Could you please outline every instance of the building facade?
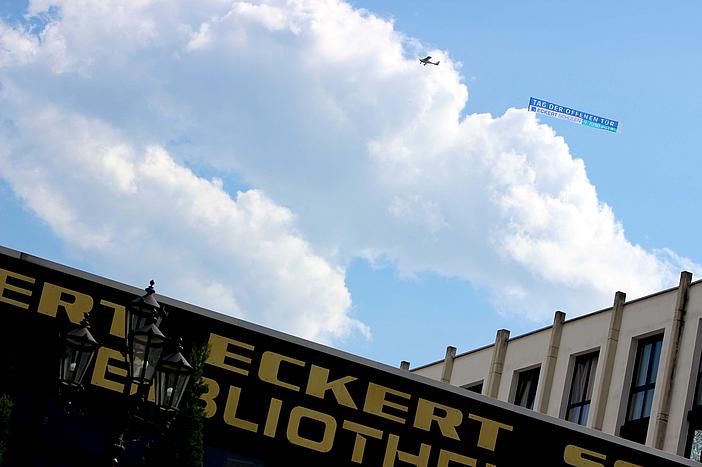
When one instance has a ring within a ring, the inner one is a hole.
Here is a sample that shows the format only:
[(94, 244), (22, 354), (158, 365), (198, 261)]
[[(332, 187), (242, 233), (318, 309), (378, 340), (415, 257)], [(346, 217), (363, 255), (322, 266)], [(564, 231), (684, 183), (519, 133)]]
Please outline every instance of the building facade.
[[(169, 314), (162, 324), (167, 335), (183, 337), (184, 349), (206, 342), (210, 353), (202, 367), (206, 392), (200, 396), (204, 410), (204, 465), (208, 467), (366, 466), (371, 467), (430, 467), (538, 465), (644, 467), (694, 466), (693, 461), (531, 410), (372, 361), (159, 295), (158, 302)], [(90, 467), (113, 464), (115, 440), (124, 440), (119, 466), (163, 465), (152, 457), (151, 446), (170, 428), (159, 419), (160, 409), (149, 396), (135, 404), (133, 393), (141, 394), (128, 370), (131, 357), (124, 354), (128, 325), (125, 308), (143, 293), (138, 289), (0, 246), (0, 393), (13, 401), (11, 417), (0, 417), (0, 452), (5, 449), (2, 467)], [(64, 391), (58, 379), (66, 336), (88, 315), (91, 329), (99, 345), (87, 366), (81, 389)], [(537, 390), (539, 377), (523, 377), (517, 389), (524, 406), (545, 399)], [(503, 340), (504, 358), (493, 363), (492, 381), (487, 387), (500, 389), (499, 374), (508, 369), (504, 356), (518, 346)], [(466, 370), (461, 376), (458, 365), (436, 365), (439, 371), (476, 383), (481, 377)], [(574, 361), (584, 382), (597, 365), (586, 358)], [(644, 402), (660, 392), (646, 379), (637, 391)], [(652, 332), (646, 352), (648, 365), (659, 351)], [(583, 400), (569, 405), (574, 419), (589, 410)], [(513, 364), (532, 371), (541, 364), (526, 361)], [(559, 375), (559, 358), (552, 358), (552, 377)], [(541, 331), (547, 342), (555, 334)], [(1, 443), (9, 432), (8, 444)]]
[(693, 282), (691, 273), (682, 272), (678, 287), (626, 302), (625, 293), (616, 292), (612, 307), (569, 320), (559, 311), (555, 313), (553, 325), (511, 339), (508, 330), (498, 330), (494, 344), (459, 354), (453, 346), (448, 346), (445, 359), (411, 370), (416, 374), (442, 381), (551, 416), (698, 461), (702, 458), (702, 372), (700, 367), (702, 348), (702, 281)]

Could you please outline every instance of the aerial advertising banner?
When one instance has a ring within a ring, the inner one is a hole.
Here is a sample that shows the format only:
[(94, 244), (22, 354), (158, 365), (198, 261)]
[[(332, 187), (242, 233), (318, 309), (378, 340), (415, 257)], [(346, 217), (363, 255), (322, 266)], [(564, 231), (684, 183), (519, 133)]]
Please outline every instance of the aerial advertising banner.
[[(169, 311), (167, 336), (180, 335), (188, 342), (208, 342), (210, 353), (203, 372), (207, 390), (201, 397), (205, 412), (206, 466), (218, 467), (227, 465), (331, 467), (355, 466), (382, 467), (501, 467), (523, 465), (555, 466), (662, 467), (693, 464), (681, 458), (433, 380), (175, 300), (157, 296)], [(29, 410), (37, 413), (35, 426), (30, 423), (31, 417), (17, 418), (26, 425), (21, 428), (33, 451), (52, 452), (65, 448), (71, 459), (86, 459), (90, 450), (98, 450), (107, 443), (101, 432), (110, 419), (109, 410), (119, 411), (119, 401), (125, 397), (126, 364), (120, 350), (124, 342), (124, 306), (143, 292), (139, 289), (0, 247), (0, 350), (4, 350), (0, 368), (3, 375), (23, 370), (23, 376), (0, 380), (0, 392), (14, 390), (19, 409), (25, 394)], [(70, 430), (55, 415), (47, 426), (41, 399), (57, 376), (56, 333), (59, 323), (77, 325), (85, 312), (91, 312), (93, 334), (102, 344), (89, 372), (83, 398), (91, 398), (85, 417), (70, 417)], [(33, 338), (18, 350), (11, 334), (30, 329)], [(91, 420), (90, 412), (104, 415)], [(24, 466), (41, 465), (30, 462), (25, 458)], [(247, 459), (241, 464), (231, 459)]]
[(598, 129), (606, 130), (617, 133), (619, 122), (614, 120), (587, 112), (581, 111), (532, 97), (530, 99), (528, 110), (538, 114), (545, 115)]

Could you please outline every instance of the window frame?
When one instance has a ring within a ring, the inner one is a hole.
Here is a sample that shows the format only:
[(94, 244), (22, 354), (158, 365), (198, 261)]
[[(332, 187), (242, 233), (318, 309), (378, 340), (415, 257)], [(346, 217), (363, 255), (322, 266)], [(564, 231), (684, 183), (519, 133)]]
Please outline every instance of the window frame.
[[(631, 377), (627, 397), (627, 401), (623, 415), (624, 421), (619, 430), (619, 437), (643, 444), (645, 443), (648, 429), (657, 379), (664, 339), (664, 332), (659, 332), (633, 340), (636, 344)], [(642, 365), (646, 367), (642, 384), (637, 382), (642, 378)], [(643, 395), (640, 400), (635, 400), (639, 395)], [(643, 362), (645, 356), (647, 362)]]
[(482, 390), (484, 385), (484, 380), (479, 380), (481, 381), (477, 381), (460, 386), (462, 387), (462, 388), (475, 393), (482, 394)]
[[(568, 421), (584, 426), (587, 422), (592, 399), (592, 392), (594, 389), (594, 381), (599, 360), (599, 349), (574, 356), (573, 361), (573, 366), (570, 381), (570, 388), (568, 392), (568, 397), (563, 418)], [(574, 401), (574, 391), (576, 390), (575, 379), (578, 374), (578, 364), (584, 361), (587, 365), (585, 379), (582, 394), (578, 397), (579, 401)], [(571, 420), (571, 411), (579, 409), (577, 420)], [(587, 407), (586, 414), (583, 418), (583, 407)]]
[[(627, 422), (639, 420), (645, 418), (649, 418), (656, 386), (658, 369), (662, 350), (663, 334), (657, 334), (638, 341), (631, 384), (630, 386), (625, 421)], [(648, 354), (646, 365), (645, 381), (641, 384), (637, 385), (642, 364), (641, 360), (649, 345), (652, 345)], [(643, 400), (639, 410), (631, 407), (635, 396), (643, 392)], [(632, 410), (636, 410), (638, 413), (632, 415)]]
[(688, 424), (687, 437), (684, 454), (684, 457), (690, 459), (700, 462), (702, 462), (702, 453), (699, 448), (695, 450), (698, 458), (694, 459), (691, 456), (693, 455), (692, 450), (695, 437), (696, 439), (695, 432), (702, 432), (702, 357), (698, 363), (697, 374), (695, 378), (695, 390), (692, 402), (692, 406), (687, 415)]
[[(511, 402), (518, 406), (533, 410), (534, 408), (540, 375), (541, 366), (539, 365), (534, 367), (523, 369), (516, 372), (517, 379), (513, 396)], [(521, 399), (523, 388), (528, 383), (534, 383), (527, 387), (528, 392), (525, 406), (517, 402)], [(529, 381), (525, 378), (529, 376)]]

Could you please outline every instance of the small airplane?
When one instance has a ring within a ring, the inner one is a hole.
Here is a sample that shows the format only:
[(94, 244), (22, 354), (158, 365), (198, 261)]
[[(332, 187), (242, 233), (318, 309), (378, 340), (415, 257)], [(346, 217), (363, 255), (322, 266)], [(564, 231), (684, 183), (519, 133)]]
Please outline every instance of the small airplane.
[(419, 59), (420, 63), (424, 66), (428, 65), (426, 64), (436, 65), (438, 66), (440, 62), (438, 59), (436, 62), (434, 62), (430, 61), (432, 57), (430, 56), (426, 56), (425, 58), (421, 59)]

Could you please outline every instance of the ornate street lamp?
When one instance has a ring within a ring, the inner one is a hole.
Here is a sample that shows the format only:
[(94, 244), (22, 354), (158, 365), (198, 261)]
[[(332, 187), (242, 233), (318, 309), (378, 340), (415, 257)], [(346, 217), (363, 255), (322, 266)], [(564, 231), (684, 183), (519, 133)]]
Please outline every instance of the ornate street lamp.
[(155, 323), (158, 327), (162, 320), (167, 314), (164, 309), (153, 296), (155, 292), (154, 286), (155, 282), (151, 279), (149, 287), (145, 288), (146, 294), (132, 301), (126, 308), (126, 327), (127, 339), (130, 339), (136, 331), (151, 323)]
[[(129, 381), (138, 385), (136, 403), (127, 412), (124, 426), (116, 437), (114, 444), (115, 454), (111, 464), (117, 465), (124, 450), (123, 440), (129, 429), (130, 419), (138, 418), (135, 413), (141, 411), (155, 375), (156, 381), (156, 405), (170, 416), (176, 412), (190, 379), (193, 369), (182, 354), (182, 346), (179, 340), (176, 351), (161, 359), (161, 355), (168, 341), (167, 337), (159, 330), (158, 326), (167, 314), (155, 298), (154, 281), (145, 289), (146, 294), (132, 301), (126, 308), (125, 324), (126, 336), (126, 347), (123, 352), (128, 364)], [(80, 327), (68, 333), (64, 340), (65, 349), (60, 362), (60, 382), (64, 385), (73, 388), (82, 389), (82, 381), (99, 345), (90, 333), (88, 319), (83, 319)], [(125, 386), (125, 395), (129, 395), (130, 382)]]
[(99, 345), (90, 332), (88, 320), (84, 318), (81, 323), (81, 326), (67, 333), (64, 339), (64, 347), (59, 368), (59, 380), (61, 384), (73, 389), (82, 390), (82, 381)]
[(130, 377), (133, 382), (141, 386), (146, 387), (150, 386), (159, 360), (166, 342), (166, 338), (154, 322), (152, 322), (134, 331), (129, 342), (129, 361)]
[(155, 379), (156, 388), (155, 397), (156, 405), (161, 409), (168, 412), (176, 412), (180, 402), (193, 372), (193, 368), (187, 361), (181, 352), (183, 349), (180, 338), (175, 352), (161, 359), (157, 367)]

